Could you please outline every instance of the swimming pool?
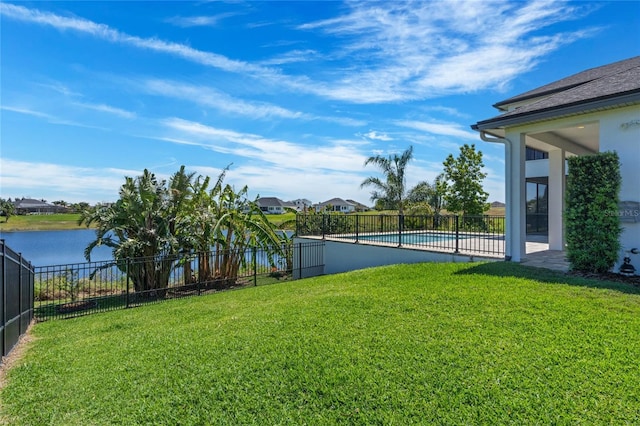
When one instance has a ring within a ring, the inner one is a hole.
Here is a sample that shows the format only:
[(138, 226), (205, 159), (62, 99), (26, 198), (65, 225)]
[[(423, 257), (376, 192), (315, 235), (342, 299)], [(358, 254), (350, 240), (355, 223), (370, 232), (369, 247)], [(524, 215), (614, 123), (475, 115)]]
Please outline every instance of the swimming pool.
[[(374, 234), (343, 236), (340, 238), (356, 239), (360, 241), (365, 241), (387, 243), (416, 244), (429, 244), (453, 241), (457, 240), (455, 234), (432, 232), (407, 232), (400, 234), (396, 233)], [(464, 239), (464, 236), (458, 236), (457, 239)]]

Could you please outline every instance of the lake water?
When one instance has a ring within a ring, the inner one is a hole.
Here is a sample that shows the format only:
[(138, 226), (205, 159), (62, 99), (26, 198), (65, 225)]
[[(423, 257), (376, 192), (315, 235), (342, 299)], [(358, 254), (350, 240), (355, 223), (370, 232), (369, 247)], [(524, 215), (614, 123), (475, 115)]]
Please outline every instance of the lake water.
[[(4, 239), (7, 246), (16, 252), (21, 253), (25, 259), (35, 266), (45, 266), (86, 262), (84, 255), (84, 250), (95, 238), (95, 230), (89, 229), (80, 229), (78, 230), (42, 231), (0, 232), (0, 239)], [(94, 249), (91, 256), (92, 261), (112, 260), (112, 253), (110, 247), (102, 246)]]
[[(22, 253), (23, 257), (35, 266), (47, 266), (86, 262), (84, 255), (84, 250), (95, 238), (95, 230), (89, 229), (80, 229), (78, 230), (40, 231), (0, 232), (0, 239), (4, 239), (7, 246), (17, 253)], [(112, 249), (104, 246), (94, 248), (91, 255), (91, 261), (112, 260)], [(291, 237), (292, 231), (284, 231)]]

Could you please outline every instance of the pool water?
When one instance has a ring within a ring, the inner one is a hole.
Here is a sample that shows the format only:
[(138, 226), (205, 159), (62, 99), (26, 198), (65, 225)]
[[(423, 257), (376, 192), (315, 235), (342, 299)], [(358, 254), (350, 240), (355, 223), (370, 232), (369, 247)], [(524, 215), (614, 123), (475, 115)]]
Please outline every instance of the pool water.
[[(403, 244), (421, 244), (451, 241), (456, 239), (456, 234), (430, 233), (403, 233), (401, 236)], [(362, 235), (358, 236), (358, 240), (375, 242), (396, 243), (399, 241), (399, 234), (378, 234), (374, 235)], [(460, 240), (462, 237), (458, 237)]]

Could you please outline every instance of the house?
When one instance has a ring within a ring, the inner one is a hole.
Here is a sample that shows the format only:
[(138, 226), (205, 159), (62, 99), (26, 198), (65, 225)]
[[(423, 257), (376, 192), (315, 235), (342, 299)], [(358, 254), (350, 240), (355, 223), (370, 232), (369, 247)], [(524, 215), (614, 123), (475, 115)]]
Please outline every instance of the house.
[(298, 199), (288, 202), (291, 203), (296, 207), (294, 207), (298, 212), (302, 212), (307, 210), (311, 208), (313, 204), (310, 200), (306, 199)]
[(51, 214), (58, 213), (66, 211), (66, 207), (50, 204), (43, 200), (40, 200), (23, 198), (21, 199), (17, 199), (14, 201), (15, 211), (18, 215), (34, 214), (38, 215), (43, 214)]
[(262, 197), (257, 199), (257, 204), (262, 211), (267, 214), (282, 214), (286, 212), (285, 207), (296, 208), (295, 204), (289, 202), (285, 202), (275, 197)]
[(470, 127), (479, 132), (482, 141), (505, 144), (506, 210), (506, 257), (519, 262), (526, 254), (527, 232), (548, 234), (549, 250), (565, 250), (563, 213), (567, 170), (566, 159), (571, 156), (584, 155), (607, 151), (616, 151), (620, 157), (622, 184), (619, 196), (621, 202), (618, 213), (624, 229), (620, 240), (623, 250), (619, 255), (619, 265), (626, 249), (640, 248), (640, 56), (587, 70), (499, 102), (493, 106), (502, 113), (495, 117), (480, 121)]
[(368, 211), (371, 209), (369, 207), (361, 203), (351, 199), (347, 199), (346, 201), (354, 205), (356, 209), (357, 212), (363, 212)]
[(346, 200), (339, 198), (332, 198), (332, 199), (319, 203), (314, 206), (317, 211), (328, 211), (335, 212), (350, 213), (354, 212), (358, 210), (358, 205), (354, 202)]

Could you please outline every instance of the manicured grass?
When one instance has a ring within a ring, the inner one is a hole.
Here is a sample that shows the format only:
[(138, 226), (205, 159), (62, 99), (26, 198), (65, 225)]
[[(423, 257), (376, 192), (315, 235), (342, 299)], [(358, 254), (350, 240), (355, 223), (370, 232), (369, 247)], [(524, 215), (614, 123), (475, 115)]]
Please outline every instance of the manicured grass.
[(42, 215), (17, 215), (11, 216), (8, 222), (5, 222), (6, 218), (0, 218), (0, 231), (20, 231), (43, 230), (58, 230), (81, 229), (87, 229), (84, 225), (80, 226), (77, 224), (80, 214), (76, 213), (58, 213), (60, 214)]
[(399, 424), (638, 424), (640, 417), (640, 288), (580, 279), (503, 262), (488, 264), (424, 264), (383, 267), (163, 303), (134, 309), (37, 324), (32, 332), (35, 338), (23, 359), (9, 373), (8, 382), (2, 393), (2, 415), (10, 424), (183, 424)]
[[(5, 217), (0, 217), (0, 231), (20, 231), (53, 230), (86, 229), (85, 225), (79, 226), (77, 223), (80, 217), (80, 213), (66, 213), (62, 214), (40, 215), (12, 215), (7, 223)], [(295, 214), (290, 213), (279, 215), (267, 215), (267, 218), (278, 227), (284, 223), (292, 220), (295, 223)], [(295, 229), (296, 224), (287, 228)]]

